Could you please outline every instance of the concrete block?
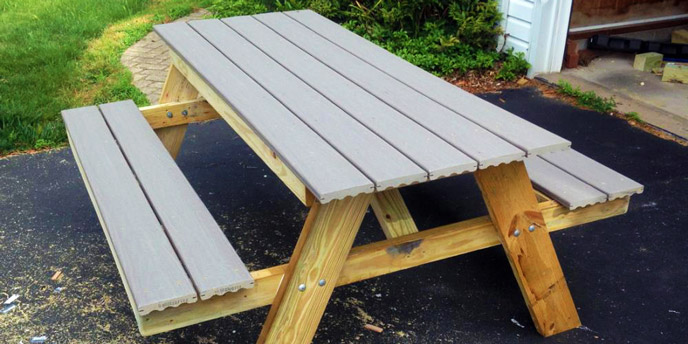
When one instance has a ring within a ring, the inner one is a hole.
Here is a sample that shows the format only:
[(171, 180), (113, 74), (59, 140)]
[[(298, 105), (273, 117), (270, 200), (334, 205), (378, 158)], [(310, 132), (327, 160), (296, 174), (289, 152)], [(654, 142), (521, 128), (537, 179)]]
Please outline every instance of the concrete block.
[(647, 72), (652, 71), (653, 68), (660, 67), (662, 62), (663, 56), (662, 54), (654, 52), (647, 52), (649, 53), (636, 54), (634, 62), (634, 69)]
[(688, 64), (672, 63), (667, 63), (664, 68), (663, 72), (662, 81), (665, 82), (678, 82), (688, 84)]
[(684, 29), (680, 29), (680, 30), (673, 31), (671, 37), (671, 43), (686, 44), (688, 44), (688, 30)]

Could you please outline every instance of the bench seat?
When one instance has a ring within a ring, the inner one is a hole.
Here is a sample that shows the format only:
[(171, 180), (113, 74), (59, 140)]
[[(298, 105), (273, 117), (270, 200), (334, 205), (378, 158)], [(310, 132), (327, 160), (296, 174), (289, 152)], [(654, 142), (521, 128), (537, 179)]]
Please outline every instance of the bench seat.
[(72, 150), (99, 218), (134, 310), (139, 316), (185, 303), (191, 303), (253, 286), (254, 282), (249, 272), (222, 231), (132, 100), (113, 103), (68, 110), (62, 112)]
[(616, 172), (573, 149), (568, 150), (531, 156), (525, 160), (527, 170), (534, 187), (571, 210), (644, 192), (642, 185)]

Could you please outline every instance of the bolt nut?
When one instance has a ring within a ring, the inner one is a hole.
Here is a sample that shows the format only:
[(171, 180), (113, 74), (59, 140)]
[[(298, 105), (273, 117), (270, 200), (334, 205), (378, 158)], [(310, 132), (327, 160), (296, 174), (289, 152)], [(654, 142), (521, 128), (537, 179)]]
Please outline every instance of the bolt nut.
[(167, 117), (170, 118), (172, 118), (173, 117), (173, 113), (170, 111), (167, 112)]
[(536, 227), (535, 224), (531, 224), (528, 228), (529, 232), (531, 232), (535, 231)]
[(521, 233), (520, 229), (516, 229), (513, 233), (513, 235), (514, 237), (518, 237)]
[(185, 109), (185, 111), (184, 109), (181, 113), (183, 116), (187, 116), (188, 114), (188, 110)]
[(319, 279), (318, 285), (322, 287), (323, 286), (326, 284), (326, 280), (325, 279), (321, 279), (320, 281)]
[(301, 284), (298, 286), (298, 290), (302, 292), (306, 290), (306, 286), (305, 284)]

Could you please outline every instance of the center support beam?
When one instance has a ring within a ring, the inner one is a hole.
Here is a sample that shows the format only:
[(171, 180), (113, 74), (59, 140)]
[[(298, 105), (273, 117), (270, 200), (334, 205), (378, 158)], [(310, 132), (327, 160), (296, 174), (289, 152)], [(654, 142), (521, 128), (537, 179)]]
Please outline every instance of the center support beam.
[(539, 206), (524, 164), (523, 162), (514, 162), (476, 171), (474, 175), (480, 188), (498, 237), (506, 253), (511, 266), (538, 332), (546, 337), (580, 326), (580, 321), (549, 234), (545, 220)]
[(372, 197), (371, 193), (333, 201), (323, 204), (316, 202), (311, 209), (305, 223), (260, 335), (257, 343), (311, 343), (313, 337), (335, 286)]
[[(161, 94), (159, 101), (160, 104), (193, 100), (199, 97), (198, 91), (189, 83), (181, 72), (173, 65), (171, 65), (164, 85)], [(188, 124), (172, 126), (156, 129), (155, 131), (163, 144), (173, 158), (176, 158), (180, 150)]]

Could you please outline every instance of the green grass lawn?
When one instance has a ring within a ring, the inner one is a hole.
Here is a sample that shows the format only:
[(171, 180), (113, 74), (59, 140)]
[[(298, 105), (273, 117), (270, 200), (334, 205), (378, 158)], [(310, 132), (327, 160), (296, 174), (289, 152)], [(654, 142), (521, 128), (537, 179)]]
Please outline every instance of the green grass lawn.
[(63, 144), (67, 138), (59, 113), (62, 109), (89, 104), (95, 101), (108, 101), (131, 98), (141, 104), (146, 102), (145, 96), (131, 84), (131, 75), (119, 62), (120, 54), (129, 46), (149, 32), (152, 25), (187, 14), (195, 7), (203, 4), (201, 0), (0, 0), (0, 156), (12, 151), (44, 148)]

